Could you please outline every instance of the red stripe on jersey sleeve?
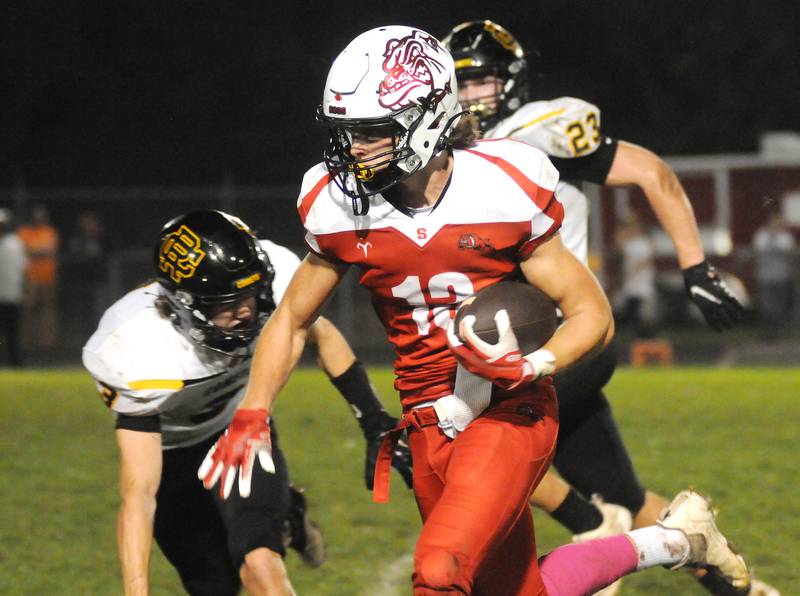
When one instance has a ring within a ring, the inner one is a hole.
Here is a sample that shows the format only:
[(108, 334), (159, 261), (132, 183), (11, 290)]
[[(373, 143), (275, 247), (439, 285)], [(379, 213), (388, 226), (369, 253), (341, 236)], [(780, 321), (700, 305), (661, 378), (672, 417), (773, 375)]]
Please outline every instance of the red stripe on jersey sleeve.
[(306, 218), (314, 202), (324, 188), (329, 184), (332, 179), (331, 173), (326, 173), (314, 186), (300, 201), (298, 207), (298, 211), (301, 218), (301, 222), (305, 225)]
[(469, 153), (481, 157), (500, 168), (519, 185), (522, 190), (526, 193), (542, 212), (552, 219), (560, 226), (563, 216), (563, 208), (559, 202), (555, 199), (553, 191), (541, 187), (528, 177), (520, 170), (515, 166), (503, 158), (486, 154), (470, 149), (464, 149)]
[(528, 258), (534, 251), (539, 246), (549, 239), (561, 228), (559, 223), (554, 222), (548, 230), (543, 234), (524, 243), (520, 248), (519, 252), (520, 256), (523, 260)]

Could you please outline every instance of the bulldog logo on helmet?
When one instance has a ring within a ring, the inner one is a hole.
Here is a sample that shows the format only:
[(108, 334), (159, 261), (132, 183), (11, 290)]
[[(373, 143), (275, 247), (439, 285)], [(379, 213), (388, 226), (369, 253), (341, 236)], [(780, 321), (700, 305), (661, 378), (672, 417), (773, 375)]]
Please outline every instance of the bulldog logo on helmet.
[(414, 30), (411, 35), (398, 39), (391, 39), (387, 42), (384, 54), (383, 69), (387, 74), (379, 86), (379, 104), (386, 109), (396, 110), (407, 106), (419, 97), (427, 97), (430, 92), (434, 90), (434, 73), (445, 72), (445, 66), (439, 61), (431, 56), (430, 52), (442, 52), (440, 44), (434, 37), (421, 31)]

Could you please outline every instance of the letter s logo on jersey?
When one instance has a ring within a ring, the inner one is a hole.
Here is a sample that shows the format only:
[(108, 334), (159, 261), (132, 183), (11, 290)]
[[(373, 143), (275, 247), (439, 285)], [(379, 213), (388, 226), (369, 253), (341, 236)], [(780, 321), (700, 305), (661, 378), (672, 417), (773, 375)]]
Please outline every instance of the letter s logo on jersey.
[(205, 251), (201, 250), (199, 237), (184, 224), (178, 230), (168, 235), (159, 250), (159, 269), (168, 274), (175, 283), (179, 283), (184, 279), (191, 278), (195, 273), (197, 267), (206, 255)]
[(383, 70), (388, 73), (379, 86), (379, 104), (385, 108), (396, 110), (409, 105), (412, 101), (407, 97), (413, 92), (412, 99), (422, 96), (427, 96), (434, 87), (433, 71), (441, 72), (445, 70), (441, 62), (432, 57), (430, 52), (438, 53), (442, 51), (437, 39), (416, 29), (411, 35), (398, 39), (388, 40), (384, 54)]

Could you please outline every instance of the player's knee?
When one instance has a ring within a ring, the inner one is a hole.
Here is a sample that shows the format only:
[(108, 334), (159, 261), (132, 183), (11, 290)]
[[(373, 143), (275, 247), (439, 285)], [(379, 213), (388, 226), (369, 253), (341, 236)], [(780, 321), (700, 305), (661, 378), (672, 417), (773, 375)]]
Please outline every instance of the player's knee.
[(444, 549), (435, 549), (428, 552), (416, 562), (414, 576), (414, 596), (426, 596), (435, 594), (439, 596), (443, 594), (467, 594), (469, 586), (465, 573), (465, 566), (460, 557)]
[(266, 548), (258, 548), (246, 554), (240, 569), (240, 577), (243, 584), (249, 593), (256, 594), (264, 593), (273, 594), (292, 594), (291, 585), (281, 555)]

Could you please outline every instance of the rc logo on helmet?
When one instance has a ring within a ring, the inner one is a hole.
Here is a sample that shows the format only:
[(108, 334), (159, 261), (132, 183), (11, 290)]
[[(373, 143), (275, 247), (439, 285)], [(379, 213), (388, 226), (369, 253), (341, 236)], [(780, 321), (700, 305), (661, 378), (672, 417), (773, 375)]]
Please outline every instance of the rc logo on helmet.
[(167, 273), (175, 283), (179, 283), (184, 279), (191, 278), (195, 273), (198, 266), (207, 254), (201, 248), (200, 238), (184, 224), (178, 230), (167, 235), (159, 250), (159, 267), (161, 271)]
[(411, 34), (399, 39), (391, 39), (387, 42), (384, 54), (383, 69), (387, 74), (379, 86), (379, 104), (383, 107), (394, 110), (410, 105), (419, 97), (426, 97), (434, 88), (434, 72), (439, 73), (445, 72), (445, 66), (429, 52), (442, 53), (443, 51), (439, 43), (433, 36), (415, 29)]

